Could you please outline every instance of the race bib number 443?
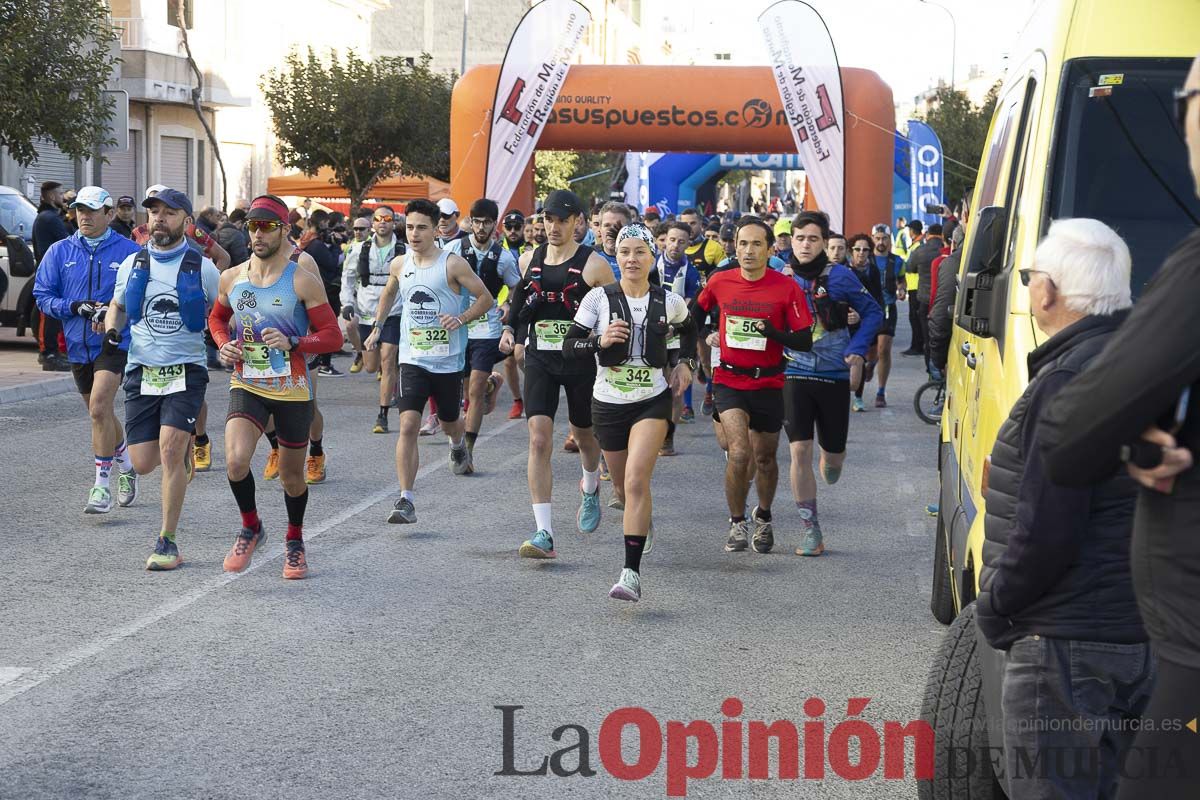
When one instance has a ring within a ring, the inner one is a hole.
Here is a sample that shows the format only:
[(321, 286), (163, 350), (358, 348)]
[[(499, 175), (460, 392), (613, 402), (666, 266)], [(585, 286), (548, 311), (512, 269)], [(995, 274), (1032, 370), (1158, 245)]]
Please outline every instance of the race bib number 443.
[(725, 323), (725, 346), (734, 349), (742, 349), (760, 351), (765, 351), (767, 340), (763, 333), (758, 330), (756, 326), (760, 319), (727, 315)]
[(409, 347), (416, 355), (427, 356), (448, 356), (450, 352), (449, 331), (441, 327), (420, 327), (409, 329)]
[(180, 364), (171, 366), (157, 367), (144, 366), (142, 369), (140, 393), (144, 396), (160, 396), (172, 394), (184, 391), (186, 387), (186, 365)]
[(562, 351), (565, 338), (572, 324), (570, 320), (543, 320), (534, 323), (536, 349), (546, 351)]

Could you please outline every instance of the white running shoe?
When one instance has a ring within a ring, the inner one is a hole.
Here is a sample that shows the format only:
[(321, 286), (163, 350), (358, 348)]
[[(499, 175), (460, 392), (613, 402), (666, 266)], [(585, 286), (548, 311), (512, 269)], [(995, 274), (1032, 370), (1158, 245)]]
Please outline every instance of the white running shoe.
[(611, 589), (609, 593), (609, 598), (634, 602), (638, 602), (641, 597), (640, 577), (638, 573), (628, 568), (623, 568), (619, 580)]

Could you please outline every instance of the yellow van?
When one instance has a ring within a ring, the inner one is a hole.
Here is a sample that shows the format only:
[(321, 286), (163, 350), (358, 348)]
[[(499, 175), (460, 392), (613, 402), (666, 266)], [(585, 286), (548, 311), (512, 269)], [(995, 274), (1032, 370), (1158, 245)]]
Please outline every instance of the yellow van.
[(940, 442), (940, 512), (937, 528), (931, 608), (936, 619), (952, 625), (931, 669), (922, 715), (936, 727), (936, 780), (919, 784), (921, 798), (1002, 798), (1003, 775), (995, 775), (991, 764), (1003, 765), (1001, 738), (986, 735), (999, 729), (999, 673), (1003, 657), (977, 635), (972, 602), (977, 593), (983, 534), (986, 466), (998, 429), (1028, 382), (1026, 355), (1047, 338), (1035, 325), (1017, 269), (1030, 266), (1036, 245), (1054, 218), (1090, 217), (1105, 221), (1123, 236), (1132, 250), (1135, 298), (1172, 247), (1200, 224), (1200, 212), (1182, 135), (1174, 119), (1172, 90), (1183, 85), (1192, 60), (1200, 51), (1200, 0), (1154, 0), (1137, 6), (1124, 0), (1045, 0), (1036, 6), (1011, 52), (976, 182), (959, 278)]

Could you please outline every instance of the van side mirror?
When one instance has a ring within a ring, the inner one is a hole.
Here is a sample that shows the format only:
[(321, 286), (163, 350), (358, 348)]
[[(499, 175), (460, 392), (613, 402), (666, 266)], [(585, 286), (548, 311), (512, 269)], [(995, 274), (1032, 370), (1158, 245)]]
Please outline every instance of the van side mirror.
[(1004, 302), (996, 303), (994, 294), (997, 290), (997, 278), (1003, 268), (1004, 238), (1008, 222), (1007, 209), (997, 206), (989, 206), (979, 211), (974, 221), (977, 229), (964, 258), (966, 270), (961, 293), (960, 308), (957, 314), (957, 324), (975, 335), (987, 337), (995, 336), (995, 327), (992, 321), (998, 306), (1003, 314)]
[(5, 240), (5, 244), (9, 265), (9, 271), (12, 277), (29, 278), (35, 274), (35, 266), (33, 253), (23, 239), (16, 235), (8, 235)]

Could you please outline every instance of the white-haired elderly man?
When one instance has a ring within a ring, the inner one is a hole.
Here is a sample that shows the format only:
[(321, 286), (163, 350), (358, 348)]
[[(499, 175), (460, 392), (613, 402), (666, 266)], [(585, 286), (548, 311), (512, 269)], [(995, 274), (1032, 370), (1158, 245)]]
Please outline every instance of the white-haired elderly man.
[(1110, 798), (1115, 792), (1122, 758), (1136, 733), (1122, 719), (1141, 717), (1156, 671), (1133, 591), (1129, 555), (1137, 485), (1123, 470), (1093, 488), (1058, 487), (1047, 479), (1039, 445), (1039, 418), (1050, 400), (1095, 358), (1127, 315), (1131, 304), (1131, 257), (1126, 243), (1104, 223), (1089, 218), (1056, 221), (1036, 250), (1032, 268), (1019, 270), (1022, 283), (1028, 287), (1030, 312), (1048, 340), (1028, 356), (1030, 383), (999, 431), (991, 458), (982, 570), (976, 611), (978, 626), (992, 646), (1007, 652), (1002, 684), (1003, 737), (1012, 798)]

